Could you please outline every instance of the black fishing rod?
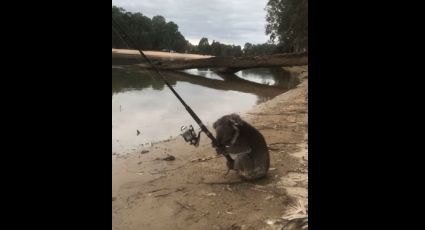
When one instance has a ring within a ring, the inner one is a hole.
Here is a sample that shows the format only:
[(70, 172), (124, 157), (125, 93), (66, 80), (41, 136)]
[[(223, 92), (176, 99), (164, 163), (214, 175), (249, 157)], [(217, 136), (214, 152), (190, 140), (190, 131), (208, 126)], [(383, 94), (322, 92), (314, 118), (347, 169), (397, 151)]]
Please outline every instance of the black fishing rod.
[[(117, 33), (123, 41), (129, 47), (133, 47), (137, 49), (142, 57), (146, 60), (155, 71), (159, 75), (161, 79), (179, 100), (191, 116), (194, 119), (201, 129), (197, 136), (193, 129), (192, 125), (187, 129), (182, 128), (183, 133), (182, 135), (186, 141), (193, 145), (198, 146), (201, 132), (203, 132), (210, 138), (212, 142), (214, 147), (223, 147), (218, 144), (216, 139), (202, 122), (196, 114), (185, 102), (169, 83), (159, 70), (144, 53), (141, 49), (127, 33), (114, 17), (112, 15), (112, 21), (116, 26), (121, 34), (127, 39), (122, 38), (119, 33)], [(223, 154), (228, 161), (233, 161), (228, 154)]]

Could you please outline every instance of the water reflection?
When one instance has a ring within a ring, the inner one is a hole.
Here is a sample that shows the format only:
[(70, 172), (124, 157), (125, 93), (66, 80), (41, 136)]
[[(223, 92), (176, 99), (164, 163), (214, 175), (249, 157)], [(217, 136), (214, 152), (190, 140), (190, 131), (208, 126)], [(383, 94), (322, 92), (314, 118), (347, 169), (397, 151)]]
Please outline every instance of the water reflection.
[(181, 72), (187, 73), (191, 75), (200, 76), (210, 79), (223, 80), (222, 78), (215, 73), (209, 69), (187, 69), (189, 70), (184, 70)]
[[(177, 81), (191, 83), (196, 85), (214, 89), (226, 91), (231, 90), (240, 92), (253, 94), (259, 97), (258, 103), (271, 98), (285, 91), (295, 87), (299, 82), (298, 78), (294, 77), (289, 73), (280, 69), (260, 69), (244, 70), (234, 74), (215, 73), (210, 70), (200, 70), (192, 69), (184, 71), (164, 71), (163, 74), (171, 85), (175, 85)], [(112, 94), (129, 90), (139, 90), (150, 87), (157, 90), (163, 90), (165, 85), (161, 80), (157, 78), (156, 73), (150, 70), (143, 70), (132, 67), (116, 67), (112, 69)]]
[[(157, 79), (155, 79), (154, 71), (144, 70), (139, 70), (133, 67), (133, 68), (128, 67), (126, 68), (120, 67), (122, 68), (112, 68), (112, 94), (117, 93), (123, 92), (131, 90), (141, 90), (145, 88), (152, 88), (156, 90), (163, 90), (165, 85)], [(176, 81), (172, 79), (168, 79), (170, 84), (175, 85)]]
[(236, 73), (239, 78), (258, 83), (265, 85), (279, 86), (287, 90), (295, 87), (299, 83), (299, 79), (293, 76), (290, 72), (286, 71), (281, 68), (256, 68), (258, 69), (243, 70)]
[[(148, 142), (162, 140), (178, 135), (181, 125), (196, 124), (180, 103), (162, 81), (157, 79), (154, 72), (149, 70), (141, 70), (133, 66), (112, 66), (112, 134), (114, 152), (123, 152), (135, 149)], [(287, 90), (291, 85), (291, 76), (278, 71), (252, 70), (245, 70), (236, 74), (222, 74), (218, 75), (209, 70), (191, 70), (178, 72), (162, 72), (173, 87), (207, 125), (225, 114), (236, 112), (241, 113), (248, 111), (254, 105), (271, 98)], [(261, 84), (261, 75), (270, 85)], [(136, 130), (140, 130), (142, 135), (136, 136)]]

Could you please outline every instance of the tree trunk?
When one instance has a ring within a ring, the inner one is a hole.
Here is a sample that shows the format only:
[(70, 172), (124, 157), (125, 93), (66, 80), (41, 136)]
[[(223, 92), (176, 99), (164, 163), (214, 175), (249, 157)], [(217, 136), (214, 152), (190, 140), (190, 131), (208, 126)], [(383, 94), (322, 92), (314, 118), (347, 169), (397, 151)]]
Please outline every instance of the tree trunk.
[[(244, 69), (268, 67), (302, 66), (304, 65), (308, 65), (308, 53), (304, 52), (305, 53), (289, 53), (270, 55), (257, 56), (245, 57), (215, 57), (203, 59), (181, 60), (168, 61), (158, 62), (154, 64), (158, 69), (169, 70), (179, 70), (197, 68), (216, 68), (220, 72), (234, 73), (240, 70)], [(144, 68), (151, 68), (150, 64), (144, 63), (138, 65)]]

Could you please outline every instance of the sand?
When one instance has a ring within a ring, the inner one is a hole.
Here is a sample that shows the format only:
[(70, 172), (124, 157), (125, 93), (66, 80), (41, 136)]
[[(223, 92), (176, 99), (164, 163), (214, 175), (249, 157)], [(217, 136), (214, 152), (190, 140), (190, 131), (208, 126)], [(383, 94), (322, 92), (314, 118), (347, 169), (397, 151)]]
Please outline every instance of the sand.
[[(295, 214), (297, 207), (300, 215), (308, 211), (308, 180), (307, 176), (308, 162), (307, 138), (308, 116), (307, 106), (308, 102), (308, 72), (300, 67), (290, 69), (297, 72), (302, 81), (298, 87), (257, 106), (247, 113), (242, 114), (242, 118), (249, 122), (263, 134), (269, 146), (271, 158), (271, 166), (267, 178), (252, 182), (239, 182), (239, 177), (232, 171), (225, 177), (226, 168), (225, 159), (216, 155), (207, 137), (202, 134), (200, 146), (196, 148), (185, 143), (181, 137), (145, 148), (150, 151), (141, 155), (140, 151), (121, 156), (113, 156), (112, 186), (112, 224), (114, 230), (159, 229), (279, 229), (284, 223), (275, 222), (285, 215)], [(173, 155), (177, 158), (173, 161), (154, 160), (168, 155)], [(290, 229), (288, 224), (285, 229)]]
[[(156, 51), (143, 51), (148, 58), (156, 59), (183, 60), (185, 60), (207, 58), (213, 57), (214, 56), (204, 55), (193, 54), (179, 53), (175, 53)], [(115, 55), (119, 55), (124, 57), (127, 56), (129, 57), (134, 56), (140, 56), (139, 51), (135, 50), (123, 49), (116, 49), (112, 48), (112, 54)]]

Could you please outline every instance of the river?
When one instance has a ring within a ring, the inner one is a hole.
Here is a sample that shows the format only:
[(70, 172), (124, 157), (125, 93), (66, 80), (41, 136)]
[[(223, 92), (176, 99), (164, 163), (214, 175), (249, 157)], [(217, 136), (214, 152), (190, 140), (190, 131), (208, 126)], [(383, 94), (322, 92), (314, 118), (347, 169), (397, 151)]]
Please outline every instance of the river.
[[(131, 152), (157, 141), (165, 140), (179, 135), (182, 125), (192, 125), (197, 129), (199, 128), (179, 101), (153, 71), (140, 69), (132, 65), (112, 65), (112, 149), (113, 153), (121, 154)], [(174, 72), (162, 72), (173, 87), (208, 127), (221, 116), (231, 113), (244, 113), (257, 104), (270, 99), (298, 85), (298, 80), (287, 72), (280, 68), (271, 68), (269, 69), (253, 69), (240, 71), (235, 74), (218, 74), (208, 69), (196, 69)]]

